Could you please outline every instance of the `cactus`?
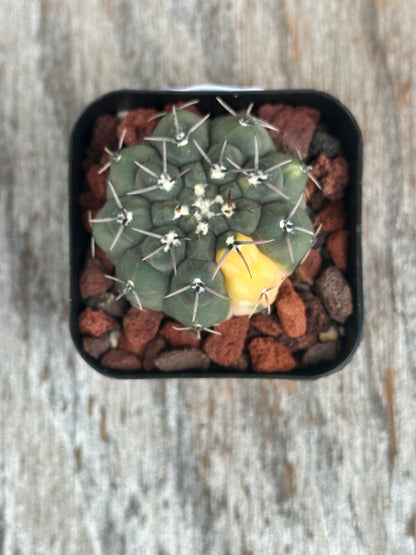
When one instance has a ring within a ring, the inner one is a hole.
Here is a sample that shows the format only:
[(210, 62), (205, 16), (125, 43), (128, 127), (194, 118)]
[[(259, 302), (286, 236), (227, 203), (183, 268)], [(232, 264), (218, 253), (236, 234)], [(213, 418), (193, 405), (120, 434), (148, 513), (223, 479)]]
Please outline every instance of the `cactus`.
[(131, 304), (139, 308), (162, 311), (188, 329), (213, 331), (211, 327), (234, 315), (251, 314), (270, 307), (283, 280), (291, 274), (310, 249), (315, 233), (305, 202), (305, 189), (309, 168), (297, 157), (275, 151), (269, 130), (278, 131), (252, 114), (252, 105), (243, 113), (237, 113), (222, 100), (218, 99), (226, 114), (210, 119), (210, 113), (202, 117), (187, 109), (192, 102), (160, 115), (152, 134), (137, 146), (122, 148), (122, 138), (117, 152), (109, 152), (110, 159), (103, 169), (110, 168), (107, 186), (107, 202), (91, 222), (94, 240), (108, 255), (115, 265), (115, 279)]

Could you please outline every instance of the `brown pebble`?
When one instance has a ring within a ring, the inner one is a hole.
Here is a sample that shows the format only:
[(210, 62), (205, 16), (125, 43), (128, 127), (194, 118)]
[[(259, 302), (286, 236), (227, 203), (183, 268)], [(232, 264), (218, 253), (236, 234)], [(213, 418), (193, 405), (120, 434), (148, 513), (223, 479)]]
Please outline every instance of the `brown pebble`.
[(246, 336), (249, 326), (249, 318), (246, 316), (235, 316), (215, 326), (215, 330), (222, 335), (213, 334), (209, 334), (204, 343), (203, 348), (213, 362), (223, 366), (228, 366), (234, 362), (241, 354), (243, 350)]
[(106, 193), (107, 187), (107, 183), (109, 174), (109, 170), (99, 173), (101, 166), (97, 164), (92, 165), (87, 173), (87, 181), (91, 191), (94, 195), (100, 202), (105, 203), (107, 197)]
[(318, 211), (322, 206), (325, 200), (325, 197), (322, 192), (317, 186), (312, 179), (308, 178), (305, 189), (305, 198), (306, 202), (314, 211)]
[(281, 325), (286, 334), (293, 338), (305, 334), (307, 326), (305, 307), (299, 295), (295, 290), (292, 283), (288, 278), (281, 285), (277, 294), (276, 303), (277, 314)]
[[(94, 212), (94, 215), (90, 215), (92, 219), (98, 211), (102, 208), (105, 203), (105, 201), (96, 197), (92, 191), (85, 191), (80, 194), (78, 198), (79, 204), (84, 210)], [(87, 230), (91, 232), (91, 226), (87, 220), (84, 224)]]
[(302, 363), (305, 365), (315, 365), (323, 361), (334, 361), (339, 351), (339, 344), (336, 340), (332, 342), (318, 343), (310, 347), (304, 354), (302, 358)]
[(161, 312), (150, 310), (140, 310), (134, 307), (131, 307), (123, 319), (123, 330), (129, 342), (133, 347), (135, 352), (139, 350), (155, 336), (158, 332), (161, 321), (165, 315)]
[(346, 228), (346, 215), (343, 200), (337, 201), (327, 201), (322, 208), (316, 215), (315, 220), (316, 224), (322, 224), (322, 232), (328, 233), (340, 230)]
[(110, 258), (109, 257), (106, 252), (97, 245), (95, 245), (95, 258), (99, 259), (103, 265), (104, 269), (107, 274), (112, 274), (114, 270), (114, 265)]
[(107, 332), (120, 329), (119, 322), (101, 310), (94, 310), (88, 306), (78, 317), (78, 327), (81, 334), (90, 335), (94, 337), (97, 337)]
[(170, 346), (174, 348), (181, 347), (200, 347), (201, 341), (194, 330), (180, 329), (185, 327), (178, 322), (166, 321), (162, 326), (159, 333), (167, 342)]
[(277, 318), (274, 314), (267, 314), (267, 312), (261, 312), (254, 315), (250, 318), (250, 327), (254, 328), (263, 334), (266, 335), (277, 337), (283, 333), (283, 330)]
[(156, 335), (146, 346), (143, 354), (142, 363), (144, 370), (149, 371), (156, 369), (155, 363), (154, 362), (158, 355), (165, 349), (167, 345), (165, 339), (159, 335)]
[(297, 267), (295, 272), (296, 282), (312, 285), (314, 283), (322, 268), (322, 258), (320, 252), (312, 248), (309, 252), (307, 256), (299, 266)]
[(192, 348), (175, 349), (162, 352), (155, 358), (154, 363), (156, 367), (161, 371), (167, 372), (193, 369), (198, 370), (208, 370), (210, 363), (209, 356), (199, 349), (190, 347)]
[(81, 164), (82, 169), (85, 173), (85, 175), (94, 164), (95, 162), (89, 156), (82, 161), (82, 166)]
[(111, 280), (105, 276), (105, 269), (101, 261), (96, 258), (88, 258), (85, 264), (79, 280), (80, 293), (82, 298), (85, 299), (92, 296), (107, 292), (113, 284), (112, 280)]
[(108, 114), (105, 114), (98, 117), (95, 121), (93, 129), (92, 136), (90, 143), (90, 154), (92, 158), (99, 160), (105, 147), (109, 148), (111, 151), (116, 150), (118, 141), (117, 140), (116, 132), (117, 126), (117, 121), (116, 117)]
[(280, 343), (275, 339), (271, 337), (260, 337), (252, 339), (248, 347), (252, 365), (254, 372), (284, 372), (292, 370), (296, 365), (296, 361), (287, 348)]
[(320, 117), (320, 112), (316, 109), (304, 106), (295, 107), (283, 104), (265, 104), (259, 108), (258, 114), (260, 118), (271, 123), (279, 129), (279, 133), (271, 131), (271, 135), (274, 143), (278, 151), (290, 153), (296, 155), (298, 150), (302, 157), (306, 157), (315, 130)]
[[(90, 221), (90, 217), (91, 219), (95, 218), (96, 214), (98, 213), (99, 209), (89, 208), (82, 211), (82, 221), (85, 229), (91, 234), (92, 232), (92, 227)], [(85, 195), (89, 195), (91, 196), (96, 200), (92, 193), (88, 192), (89, 193), (85, 193)], [(79, 197), (80, 204), (81, 206), (81, 200)]]
[(110, 163), (110, 155), (108, 152), (104, 151), (103, 151), (101, 156), (99, 159), (98, 166), (99, 164), (100, 168), (104, 167), (109, 161)]
[(340, 323), (344, 323), (353, 310), (352, 294), (351, 289), (340, 270), (334, 266), (328, 266), (316, 281), (315, 286), (316, 292), (322, 301), (331, 318)]
[(348, 265), (348, 251), (347, 253), (348, 245), (348, 237), (349, 233), (348, 230), (340, 230), (330, 234), (327, 238), (326, 243), (326, 248), (330, 254), (332, 259), (334, 263), (341, 271), (346, 272)]
[(139, 357), (133, 353), (128, 352), (121, 349), (114, 349), (109, 351), (105, 354), (101, 360), (102, 366), (113, 369), (129, 371), (135, 370), (139, 370), (141, 367), (141, 362)]
[(322, 153), (312, 164), (312, 174), (317, 178), (321, 185), (324, 196), (331, 200), (339, 200), (343, 198), (344, 194), (344, 190), (349, 180), (349, 168), (348, 163), (343, 156), (338, 156), (334, 158), (329, 158)]
[(299, 293), (300, 296), (305, 306), (307, 322), (307, 333), (312, 333), (316, 334), (327, 331), (331, 324), (331, 319), (324, 307), (320, 299), (310, 291), (304, 291)]

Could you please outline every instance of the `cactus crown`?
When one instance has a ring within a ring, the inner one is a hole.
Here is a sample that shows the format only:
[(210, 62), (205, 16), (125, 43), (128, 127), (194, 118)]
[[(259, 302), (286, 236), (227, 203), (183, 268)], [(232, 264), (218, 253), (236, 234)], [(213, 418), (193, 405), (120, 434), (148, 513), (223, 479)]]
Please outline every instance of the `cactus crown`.
[(252, 114), (253, 104), (243, 113), (238, 113), (218, 98), (227, 114), (211, 119), (209, 113), (202, 117), (187, 109), (194, 101), (160, 114), (151, 135), (135, 146), (122, 148), (123, 136), (116, 152), (109, 152), (109, 161), (102, 169), (110, 168), (107, 190), (107, 202), (92, 221), (94, 241), (109, 255), (116, 268), (115, 280), (121, 285), (122, 292), (135, 307), (162, 311), (182, 324), (186, 329), (207, 330), (233, 315), (251, 314), (270, 306), (276, 296), (280, 283), (291, 274), (310, 249), (315, 233), (306, 208), (304, 193), (308, 169), (299, 157), (277, 152), (268, 131), (276, 128)]

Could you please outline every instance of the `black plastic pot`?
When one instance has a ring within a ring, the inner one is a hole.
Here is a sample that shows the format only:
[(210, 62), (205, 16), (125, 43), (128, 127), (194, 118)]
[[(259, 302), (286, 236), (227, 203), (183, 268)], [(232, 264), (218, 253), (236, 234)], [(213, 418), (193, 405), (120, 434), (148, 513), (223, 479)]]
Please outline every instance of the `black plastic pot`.
[[(341, 369), (350, 361), (362, 338), (363, 322), (362, 262), (361, 245), (361, 186), (363, 155), (362, 135), (354, 118), (346, 107), (333, 97), (325, 93), (312, 90), (236, 90), (231, 92), (220, 90), (165, 91), (144, 91), (122, 90), (109, 93), (96, 100), (85, 109), (74, 126), (70, 142), (69, 169), (70, 249), (70, 329), (75, 346), (83, 358), (96, 370), (106, 376), (118, 378), (217, 377), (252, 378), (314, 379), (328, 375)], [(314, 366), (301, 367), (289, 372), (261, 373), (251, 371), (237, 372), (212, 364), (209, 370), (194, 369), (168, 373), (159, 371), (125, 371), (106, 368), (84, 351), (77, 323), (78, 316), (85, 307), (80, 295), (78, 282), (90, 244), (90, 237), (82, 222), (82, 212), (78, 200), (85, 178), (82, 168), (94, 123), (98, 116), (141, 107), (153, 107), (161, 111), (165, 104), (199, 98), (199, 108), (203, 113), (210, 112), (214, 116), (223, 112), (215, 98), (219, 94), (234, 109), (246, 108), (251, 101), (257, 106), (267, 103), (283, 103), (294, 106), (307, 106), (319, 109), (322, 115), (321, 121), (327, 130), (341, 142), (343, 152), (350, 166), (350, 182), (345, 194), (349, 234), (347, 279), (352, 289), (354, 311), (344, 325), (344, 333), (341, 339), (341, 347), (336, 359), (330, 362), (322, 362)]]

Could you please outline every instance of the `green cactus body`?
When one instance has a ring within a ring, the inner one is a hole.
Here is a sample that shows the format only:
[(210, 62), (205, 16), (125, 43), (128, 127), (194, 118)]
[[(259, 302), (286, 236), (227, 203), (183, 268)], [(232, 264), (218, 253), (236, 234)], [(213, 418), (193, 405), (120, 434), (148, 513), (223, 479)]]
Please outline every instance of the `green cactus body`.
[(247, 158), (253, 155), (253, 151), (254, 137), (258, 142), (260, 156), (263, 156), (275, 150), (271, 137), (266, 129), (256, 124), (254, 120), (246, 120), (242, 117), (236, 117), (232, 115), (220, 117), (213, 121), (211, 135), (212, 144), (221, 144), (227, 139), (227, 144), (232, 145), (236, 148)]
[[(136, 176), (138, 169), (137, 163), (146, 164), (152, 160), (159, 160), (158, 152), (149, 144), (142, 143), (136, 146), (125, 148), (115, 159), (111, 166), (109, 181), (116, 183), (117, 191), (118, 196), (122, 196), (131, 191), (134, 186)], [(107, 186), (107, 196), (111, 198), (111, 192)]]
[(218, 99), (231, 114), (212, 119), (201, 117), (186, 109), (178, 109), (161, 116), (151, 135), (138, 145), (119, 150), (112, 158), (107, 191), (107, 202), (92, 221), (95, 242), (106, 251), (116, 266), (116, 280), (123, 284), (126, 298), (136, 307), (162, 311), (188, 328), (208, 329), (235, 314), (250, 314), (271, 306), (280, 284), (293, 271), (309, 250), (314, 238), (314, 229), (305, 205), (304, 194), (308, 170), (298, 158), (276, 151), (265, 122), (251, 115), (251, 105), (245, 114), (238, 114)]
[(126, 250), (140, 243), (143, 239), (143, 235), (133, 230), (135, 226), (145, 230), (150, 230), (152, 226), (151, 212), (151, 205), (147, 200), (139, 197), (127, 196), (109, 199), (99, 213), (97, 217), (93, 222), (94, 228), (94, 237), (96, 242), (109, 256), (112, 261), (116, 264), (120, 261)]

